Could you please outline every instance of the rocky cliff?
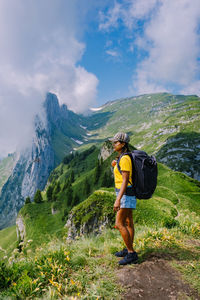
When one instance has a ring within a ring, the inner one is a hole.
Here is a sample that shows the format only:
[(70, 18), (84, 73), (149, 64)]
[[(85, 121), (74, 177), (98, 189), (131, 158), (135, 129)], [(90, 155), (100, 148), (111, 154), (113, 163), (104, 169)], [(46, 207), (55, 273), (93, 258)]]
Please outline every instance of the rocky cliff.
[(113, 205), (115, 197), (115, 193), (104, 189), (105, 190), (99, 190), (94, 192), (89, 198), (82, 202), (77, 206), (74, 207), (71, 211), (66, 224), (65, 227), (68, 228), (68, 239), (74, 239), (78, 236), (91, 234), (97, 234), (101, 232), (105, 227), (113, 227), (114, 223), (115, 215), (113, 211)]
[(160, 149), (156, 155), (157, 159), (161, 162), (165, 164), (174, 170), (182, 172), (191, 177), (200, 181), (200, 156), (199, 152), (200, 146), (200, 134), (196, 132), (188, 132), (186, 133), (180, 133), (169, 138), (167, 140), (164, 146)]
[(2, 189), (0, 200), (0, 228), (12, 225), (15, 221), (18, 212), (24, 204), (25, 198), (30, 196), (32, 200), (37, 189), (44, 189), (51, 171), (52, 171), (65, 155), (71, 151), (77, 145), (77, 141), (81, 141), (83, 133), (86, 131), (80, 127), (81, 121), (81, 117), (80, 117), (67, 109), (66, 105), (59, 106), (58, 100), (56, 96), (48, 93), (41, 112), (35, 118), (34, 126), (35, 130), (31, 145), (20, 153), (19, 158), (12, 173), (4, 185)]

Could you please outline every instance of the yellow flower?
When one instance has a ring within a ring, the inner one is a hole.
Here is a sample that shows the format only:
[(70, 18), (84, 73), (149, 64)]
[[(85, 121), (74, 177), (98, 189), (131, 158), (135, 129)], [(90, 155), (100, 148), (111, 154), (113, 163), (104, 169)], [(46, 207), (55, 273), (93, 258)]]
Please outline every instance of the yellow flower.
[(69, 256), (67, 256), (66, 259), (68, 262), (70, 260)]
[(53, 286), (57, 286), (57, 283), (52, 281), (50, 278), (49, 281)]
[(37, 279), (33, 280), (34, 285), (39, 279), (40, 278), (35, 278)]
[(13, 284), (15, 287), (17, 285), (14, 281)]

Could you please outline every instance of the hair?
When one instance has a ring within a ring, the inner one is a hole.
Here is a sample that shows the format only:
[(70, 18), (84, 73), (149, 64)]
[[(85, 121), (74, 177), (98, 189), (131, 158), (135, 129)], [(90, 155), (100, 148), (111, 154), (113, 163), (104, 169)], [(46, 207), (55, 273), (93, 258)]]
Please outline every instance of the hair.
[(118, 141), (121, 143), (125, 143), (125, 144), (122, 149), (122, 151), (120, 155), (118, 154), (116, 158), (116, 159), (120, 159), (119, 158), (122, 153), (125, 153), (130, 152), (129, 144), (122, 141)]
[(122, 153), (130, 152), (129, 145), (128, 143), (125, 143), (124, 147), (122, 149)]

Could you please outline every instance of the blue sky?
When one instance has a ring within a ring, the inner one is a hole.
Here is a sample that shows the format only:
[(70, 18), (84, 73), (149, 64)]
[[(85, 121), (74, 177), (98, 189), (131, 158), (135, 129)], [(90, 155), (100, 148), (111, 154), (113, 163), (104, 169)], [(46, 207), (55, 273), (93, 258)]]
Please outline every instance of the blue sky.
[(88, 71), (94, 73), (97, 77), (99, 81), (97, 89), (97, 103), (101, 105), (107, 101), (132, 95), (129, 89), (132, 82), (132, 77), (133, 71), (136, 66), (138, 59), (138, 54), (136, 53), (133, 54), (130, 49), (130, 41), (124, 37), (124, 30), (120, 28), (109, 33), (100, 31), (98, 28), (98, 23), (93, 23), (92, 29), (88, 30), (86, 34), (85, 39), (86, 47), (85, 52), (80, 62)]
[(69, 108), (78, 113), (82, 113), (92, 107), (98, 107), (108, 101), (124, 97), (149, 93), (166, 92), (177, 94), (195, 94), (200, 95), (200, 70), (199, 66), (200, 52), (200, 0), (191, 0), (80, 0), (0, 0), (0, 106), (0, 154), (14, 151), (18, 144), (22, 145), (32, 136), (34, 115), (41, 110), (41, 105), (48, 91), (55, 93), (58, 97), (60, 104), (65, 103)]
[(168, 92), (177, 94), (200, 94), (199, 67), (200, 40), (199, 35), (200, 13), (200, 1), (174, 0), (161, 1), (151, 0), (139, 0), (137, 1), (110, 1), (111, 4), (98, 12), (98, 16), (91, 25), (92, 29), (88, 30), (85, 37), (86, 48), (81, 63), (99, 78), (97, 100), (99, 104), (103, 103), (108, 100), (134, 95), (157, 92)]

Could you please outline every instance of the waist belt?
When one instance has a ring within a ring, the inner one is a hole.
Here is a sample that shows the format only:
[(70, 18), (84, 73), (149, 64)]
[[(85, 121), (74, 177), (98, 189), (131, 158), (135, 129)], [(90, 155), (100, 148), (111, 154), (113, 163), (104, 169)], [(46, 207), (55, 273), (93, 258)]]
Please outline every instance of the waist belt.
[[(135, 196), (135, 194), (134, 190), (132, 186), (128, 186), (126, 189), (126, 192), (125, 190), (124, 195), (131, 196)], [(118, 192), (121, 190), (116, 188), (115, 187), (115, 191)]]

